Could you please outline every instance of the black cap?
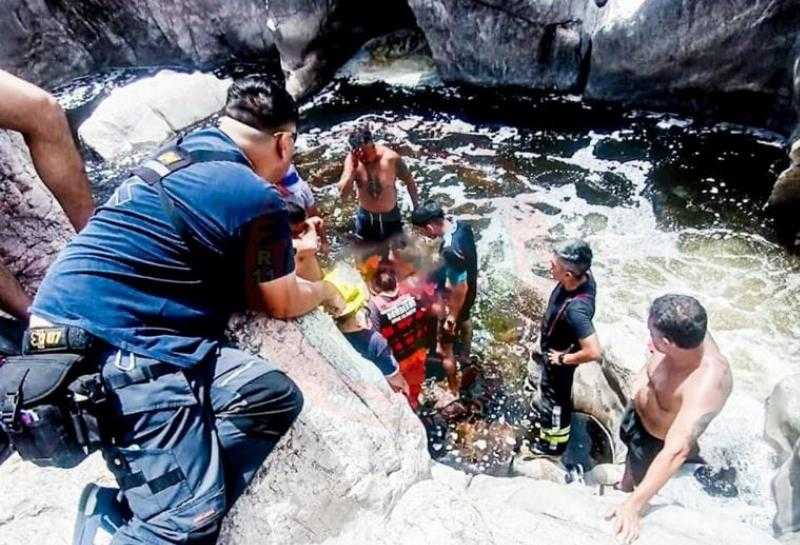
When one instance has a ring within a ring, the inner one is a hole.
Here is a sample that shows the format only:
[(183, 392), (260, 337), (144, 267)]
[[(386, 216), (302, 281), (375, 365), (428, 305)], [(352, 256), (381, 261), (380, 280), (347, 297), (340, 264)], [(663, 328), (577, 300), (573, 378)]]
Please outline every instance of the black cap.
[(592, 250), (585, 241), (578, 239), (570, 239), (554, 245), (553, 250), (556, 255), (562, 260), (575, 268), (577, 273), (582, 274), (589, 270), (592, 264), (593, 254)]
[(435, 220), (444, 218), (444, 213), (443, 209), (439, 203), (434, 201), (427, 201), (416, 208), (412, 213), (410, 219), (411, 223), (416, 226), (421, 227)]

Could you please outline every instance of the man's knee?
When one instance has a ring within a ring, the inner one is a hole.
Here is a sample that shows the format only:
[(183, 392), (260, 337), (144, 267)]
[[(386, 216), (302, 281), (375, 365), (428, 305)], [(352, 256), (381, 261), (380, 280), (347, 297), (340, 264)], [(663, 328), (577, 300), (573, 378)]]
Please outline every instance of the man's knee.
[(283, 435), (292, 425), (301, 412), (304, 402), (302, 393), (297, 385), (290, 378), (280, 371), (271, 371), (257, 377), (243, 385), (238, 390), (239, 401), (232, 404), (229, 409), (217, 416), (228, 418), (237, 428), (246, 433), (259, 433), (269, 435)]

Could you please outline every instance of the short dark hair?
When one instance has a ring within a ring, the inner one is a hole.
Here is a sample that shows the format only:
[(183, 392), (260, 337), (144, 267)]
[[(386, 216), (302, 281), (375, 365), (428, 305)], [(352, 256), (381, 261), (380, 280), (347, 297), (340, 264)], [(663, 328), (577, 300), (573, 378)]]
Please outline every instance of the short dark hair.
[(576, 275), (581, 276), (587, 272), (592, 266), (593, 254), (592, 250), (585, 241), (578, 239), (570, 239), (554, 245), (553, 250), (555, 254), (565, 265), (568, 270)]
[(372, 134), (368, 127), (364, 126), (359, 126), (352, 131), (348, 139), (351, 150), (355, 150), (366, 145), (374, 143)]
[(435, 220), (443, 219), (445, 215), (442, 206), (436, 201), (429, 200), (417, 207), (412, 213), (410, 219), (412, 224), (418, 227), (422, 227)]
[(288, 215), (288, 220), (291, 225), (299, 224), (307, 220), (307, 213), (305, 209), (295, 203), (291, 202), (286, 202), (285, 204)]
[(228, 90), (226, 104), (224, 110), (225, 115), (260, 131), (270, 132), (288, 123), (298, 123), (298, 111), (296, 103), (283, 86), (266, 76), (251, 75), (234, 81)]
[(655, 299), (651, 305), (649, 313), (649, 323), (680, 348), (689, 349), (698, 347), (705, 339), (707, 328), (707, 312), (695, 298), (689, 296), (676, 294), (668, 294)]

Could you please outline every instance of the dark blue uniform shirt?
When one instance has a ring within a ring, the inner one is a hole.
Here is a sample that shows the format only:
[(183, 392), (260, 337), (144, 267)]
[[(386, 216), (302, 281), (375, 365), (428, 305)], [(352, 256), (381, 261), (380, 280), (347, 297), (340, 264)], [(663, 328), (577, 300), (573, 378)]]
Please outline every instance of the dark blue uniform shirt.
[[(124, 182), (104, 206), (100, 207), (85, 229), (66, 246), (48, 272), (35, 299), (31, 312), (55, 323), (82, 327), (115, 347), (187, 368), (202, 361), (215, 350), (231, 313), (244, 307), (244, 277), (245, 232), (256, 219), (264, 226), (259, 241), (260, 281), (275, 279), (293, 271), (291, 237), (285, 207), (276, 189), (243, 163), (216, 161), (193, 164), (164, 178), (163, 185), (189, 229), (191, 251), (178, 233), (162, 206), (156, 189), (135, 176)], [(242, 153), (236, 144), (219, 129), (203, 129), (185, 136), (180, 145), (187, 150), (214, 150)]]

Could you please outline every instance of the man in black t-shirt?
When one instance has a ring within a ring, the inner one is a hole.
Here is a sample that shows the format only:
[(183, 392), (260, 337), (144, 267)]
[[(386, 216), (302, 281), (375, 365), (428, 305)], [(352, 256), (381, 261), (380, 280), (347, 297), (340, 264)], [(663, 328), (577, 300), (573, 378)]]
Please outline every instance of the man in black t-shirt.
[(443, 366), (448, 376), (449, 387), (454, 394), (459, 395), (459, 380), (454, 353), (454, 344), (457, 339), (461, 341), (459, 355), (462, 361), (469, 358), (472, 335), (471, 310), (476, 298), (477, 290), (478, 262), (473, 229), (467, 224), (445, 216), (443, 209), (437, 202), (429, 201), (418, 207), (411, 215), (411, 222), (422, 234), (430, 238), (442, 237), (443, 241), (439, 251), (443, 264), (435, 276), (439, 291), (445, 295), (447, 306), (447, 314), (442, 324), (442, 334), (441, 341), (443, 356)]
[(534, 413), (531, 443), (531, 452), (559, 457), (565, 450), (569, 439), (572, 408), (572, 386), (576, 365), (597, 360), (601, 357), (601, 349), (592, 321), (595, 311), (596, 284), (591, 273), (592, 251), (583, 240), (569, 240), (555, 246), (550, 262), (551, 275), (558, 283), (552, 293), (542, 322), (541, 335), (542, 370), (539, 386), (539, 398), (533, 404)]

